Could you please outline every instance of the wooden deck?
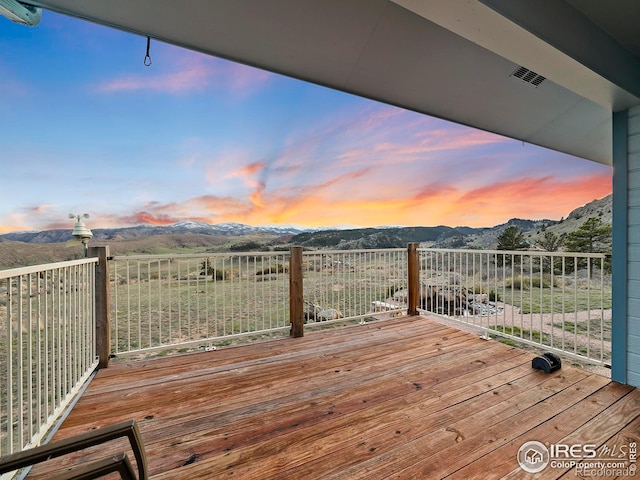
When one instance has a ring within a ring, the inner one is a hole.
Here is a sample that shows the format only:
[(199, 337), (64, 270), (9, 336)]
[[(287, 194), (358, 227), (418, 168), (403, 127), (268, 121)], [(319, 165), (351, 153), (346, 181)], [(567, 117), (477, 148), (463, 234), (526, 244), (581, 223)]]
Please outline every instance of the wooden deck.
[[(129, 418), (138, 420), (145, 444), (151, 476), (155, 480), (228, 478), (251, 479), (331, 479), (530, 478), (517, 464), (517, 451), (525, 441), (536, 440), (545, 443), (584, 443), (613, 446), (640, 440), (640, 391), (612, 382), (604, 377), (566, 366), (550, 375), (531, 369), (532, 354), (443, 325), (425, 317), (401, 317), (391, 320), (309, 333), (298, 339), (288, 338), (206, 352), (117, 364), (99, 372), (56, 435), (59, 439)], [(543, 478), (575, 477), (574, 470), (547, 467), (539, 476)], [(65, 458), (66, 465), (105, 455), (106, 448), (84, 452), (80, 459)], [(46, 478), (52, 466), (34, 468), (28, 479)]]

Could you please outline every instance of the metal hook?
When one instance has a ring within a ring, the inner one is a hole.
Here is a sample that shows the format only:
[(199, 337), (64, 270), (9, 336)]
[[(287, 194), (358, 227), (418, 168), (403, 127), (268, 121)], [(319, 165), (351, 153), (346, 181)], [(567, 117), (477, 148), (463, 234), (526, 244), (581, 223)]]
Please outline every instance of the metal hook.
[(150, 37), (147, 37), (147, 41), (146, 54), (144, 60), (144, 65), (148, 67), (149, 65), (150, 67), (152, 63), (150, 55)]

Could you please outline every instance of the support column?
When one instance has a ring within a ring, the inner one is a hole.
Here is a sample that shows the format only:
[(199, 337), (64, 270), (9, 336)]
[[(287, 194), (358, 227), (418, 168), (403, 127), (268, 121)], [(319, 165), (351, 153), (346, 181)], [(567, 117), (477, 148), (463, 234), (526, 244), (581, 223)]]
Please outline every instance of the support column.
[(627, 293), (628, 283), (627, 260), (627, 241), (628, 221), (627, 217), (628, 197), (628, 155), (627, 151), (628, 131), (628, 111), (613, 113), (613, 163), (612, 252), (612, 379), (621, 383), (627, 383)]
[(295, 338), (303, 336), (304, 330), (303, 295), (303, 280), (302, 257), (302, 247), (290, 247), (289, 280), (290, 296), (289, 309), (291, 328), (290, 335)]
[(99, 362), (98, 368), (107, 368), (109, 363), (110, 349), (110, 289), (108, 259), (110, 255), (108, 246), (102, 247), (89, 247), (89, 257), (98, 257), (99, 260), (96, 266), (95, 293), (96, 334), (96, 352), (98, 356)]
[(408, 274), (408, 302), (407, 315), (419, 315), (418, 309), (420, 293), (420, 271), (419, 264), (418, 243), (409, 243), (407, 249), (408, 266), (407, 267)]

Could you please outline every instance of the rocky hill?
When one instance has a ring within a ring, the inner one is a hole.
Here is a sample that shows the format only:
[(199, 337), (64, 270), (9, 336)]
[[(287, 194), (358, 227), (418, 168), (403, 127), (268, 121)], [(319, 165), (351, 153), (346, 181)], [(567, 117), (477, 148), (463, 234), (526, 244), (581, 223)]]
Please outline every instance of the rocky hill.
[(419, 242), (423, 247), (443, 248), (496, 249), (498, 238), (507, 227), (515, 226), (525, 233), (525, 237), (533, 247), (546, 231), (551, 231), (560, 237), (579, 228), (586, 219), (594, 216), (600, 218), (604, 224), (612, 224), (612, 197), (610, 196), (595, 200), (568, 213), (567, 217), (560, 220), (541, 219), (537, 220), (514, 218), (503, 224), (485, 228), (438, 226), (434, 227), (388, 227), (342, 230), (329, 230), (304, 232), (292, 237), (289, 243), (311, 248), (352, 249), (405, 247), (408, 242)]
[(314, 248), (351, 249), (374, 248), (393, 248), (404, 247), (407, 243), (414, 242), (429, 244), (434, 244), (438, 242), (445, 242), (453, 238), (464, 237), (483, 230), (469, 227), (457, 227), (438, 226), (434, 227), (387, 227), (339, 230), (327, 230), (302, 233), (294, 236), (290, 240), (291, 244)]
[[(463, 241), (464, 245), (456, 245), (455, 248), (469, 248), (492, 249), (496, 248), (498, 236), (509, 226), (514, 225), (524, 232), (526, 240), (533, 246), (543, 236), (545, 231), (553, 232), (559, 237), (577, 230), (585, 220), (591, 217), (599, 217), (604, 224), (612, 224), (612, 195), (595, 200), (573, 210), (565, 217), (558, 221), (552, 220), (526, 220), (514, 218), (505, 223), (464, 237)], [(447, 247), (442, 242), (432, 246), (437, 247)]]

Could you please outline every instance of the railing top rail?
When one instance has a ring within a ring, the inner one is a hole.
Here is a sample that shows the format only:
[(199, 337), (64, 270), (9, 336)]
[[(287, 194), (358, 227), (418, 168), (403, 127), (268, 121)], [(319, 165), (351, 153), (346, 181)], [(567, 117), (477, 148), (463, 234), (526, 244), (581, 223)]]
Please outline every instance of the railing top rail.
[(87, 264), (98, 263), (98, 258), (94, 257), (86, 258), (68, 261), (37, 265), (4, 270), (0, 270), (0, 279), (4, 279), (26, 274), (37, 273), (68, 267)]
[(303, 255), (308, 255), (312, 254), (323, 255), (339, 254), (352, 253), (378, 253), (401, 252), (405, 252), (408, 250), (405, 248), (384, 248), (382, 249), (360, 249), (338, 250), (303, 250)]
[[(218, 252), (191, 254), (156, 254), (134, 255), (122, 255), (112, 256), (111, 259), (117, 261), (132, 260), (154, 260), (203, 258), (224, 257), (246, 257), (269, 256), (288, 256), (291, 252), (283, 250), (284, 251), (254, 252)], [(401, 252), (406, 252), (406, 248), (390, 248), (388, 249), (361, 249), (339, 250), (304, 250), (303, 255), (326, 255), (352, 253), (378, 253)]]
[(568, 252), (552, 252), (536, 250), (517, 250), (513, 251), (507, 250), (456, 249), (446, 249), (422, 247), (417, 250), (421, 252), (433, 251), (431, 252), (452, 253), (464, 253), (487, 254), (499, 254), (531, 256), (542, 256), (565, 257), (595, 258), (599, 259), (603, 259), (607, 257), (607, 254), (601, 253)]
[(131, 260), (148, 260), (187, 259), (203, 258), (226, 257), (246, 257), (269, 256), (288, 256), (290, 251), (270, 251), (268, 252), (215, 252), (192, 254), (156, 254), (134, 255), (119, 255), (110, 257), (110, 259), (118, 261)]

